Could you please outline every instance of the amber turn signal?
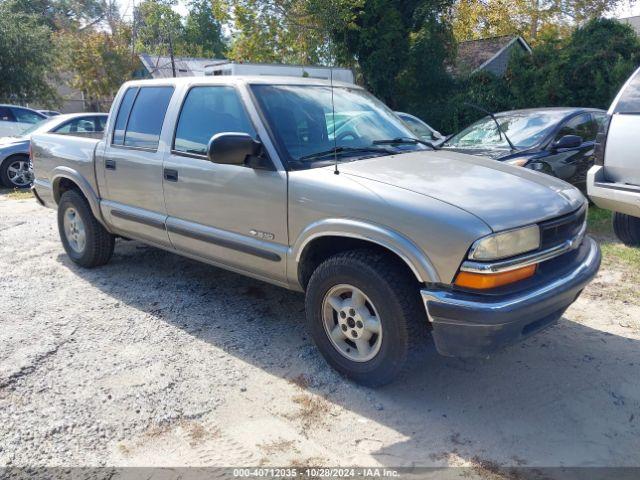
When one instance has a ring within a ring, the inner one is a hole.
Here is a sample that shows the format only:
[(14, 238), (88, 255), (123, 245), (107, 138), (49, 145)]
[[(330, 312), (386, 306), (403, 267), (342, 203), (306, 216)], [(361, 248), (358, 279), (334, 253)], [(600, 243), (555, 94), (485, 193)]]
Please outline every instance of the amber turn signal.
[(484, 274), (467, 272), (462, 271), (456, 276), (455, 285), (460, 287), (472, 289), (483, 290), (491, 289), (520, 281), (533, 276), (537, 270), (537, 265), (531, 265), (529, 266), (520, 268), (506, 272), (496, 273), (488, 273)]

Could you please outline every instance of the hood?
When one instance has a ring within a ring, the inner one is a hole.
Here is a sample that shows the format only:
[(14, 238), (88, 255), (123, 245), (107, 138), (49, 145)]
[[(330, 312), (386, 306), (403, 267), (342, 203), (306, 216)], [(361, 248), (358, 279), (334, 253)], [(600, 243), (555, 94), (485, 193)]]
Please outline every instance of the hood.
[(4, 137), (0, 137), (0, 145), (6, 145), (25, 142), (29, 140), (23, 137), (10, 136), (6, 136)]
[(434, 198), (462, 209), (482, 219), (494, 232), (531, 224), (573, 212), (586, 201), (579, 190), (556, 178), (519, 167), (515, 167), (490, 159), (441, 150), (415, 152), (356, 161), (339, 165), (340, 173), (371, 181), (370, 187), (375, 191), (375, 181)]

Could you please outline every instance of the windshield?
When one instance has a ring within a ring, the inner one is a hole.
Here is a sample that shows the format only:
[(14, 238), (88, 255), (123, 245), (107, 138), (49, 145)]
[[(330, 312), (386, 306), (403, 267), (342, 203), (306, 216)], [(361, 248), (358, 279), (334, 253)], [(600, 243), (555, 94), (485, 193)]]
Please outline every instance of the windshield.
[[(497, 115), (497, 119), (503, 132), (505, 132), (517, 149), (524, 149), (532, 147), (544, 139), (567, 114), (563, 112), (550, 112), (526, 112)], [(468, 148), (510, 148), (505, 136), (500, 134), (494, 121), (489, 117), (485, 117), (455, 135), (445, 143), (443, 147)]]
[[(253, 85), (252, 89), (277, 140), (293, 162), (308, 163), (329, 158), (334, 154), (339, 155), (340, 159), (353, 159), (427, 148), (412, 140), (416, 137), (405, 124), (397, 118), (395, 114), (383, 104), (365, 91), (354, 88), (335, 87), (332, 92), (331, 86), (301, 85)], [(391, 142), (385, 147), (376, 146), (385, 141)]]
[(13, 136), (18, 137), (22, 137), (30, 135), (38, 131), (46, 131), (46, 127), (60, 121), (54, 118), (48, 118), (50, 119), (45, 119), (27, 128), (16, 135)]

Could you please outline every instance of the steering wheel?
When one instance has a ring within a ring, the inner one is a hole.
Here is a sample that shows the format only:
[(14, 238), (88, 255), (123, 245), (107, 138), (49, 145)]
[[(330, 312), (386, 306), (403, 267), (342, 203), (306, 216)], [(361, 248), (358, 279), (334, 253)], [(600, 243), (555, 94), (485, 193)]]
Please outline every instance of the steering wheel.
[(360, 137), (353, 131), (345, 131), (338, 135), (337, 139), (335, 140), (340, 141), (342, 141), (349, 137), (353, 140), (355, 140)]

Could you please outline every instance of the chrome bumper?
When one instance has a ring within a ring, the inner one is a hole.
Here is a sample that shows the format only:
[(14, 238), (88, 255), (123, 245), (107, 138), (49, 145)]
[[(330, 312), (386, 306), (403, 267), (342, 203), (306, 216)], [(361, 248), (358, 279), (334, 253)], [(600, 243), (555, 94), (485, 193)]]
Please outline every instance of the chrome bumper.
[(421, 293), (428, 317), (433, 326), (433, 336), (439, 352), (451, 356), (468, 356), (485, 355), (501, 347), (523, 339), (541, 330), (560, 318), (563, 313), (575, 300), (596, 274), (600, 266), (601, 258), (599, 247), (593, 239), (586, 237), (580, 246), (580, 255), (575, 266), (566, 274), (536, 288), (514, 294), (498, 295), (478, 294), (448, 290), (435, 290), (423, 289)]

